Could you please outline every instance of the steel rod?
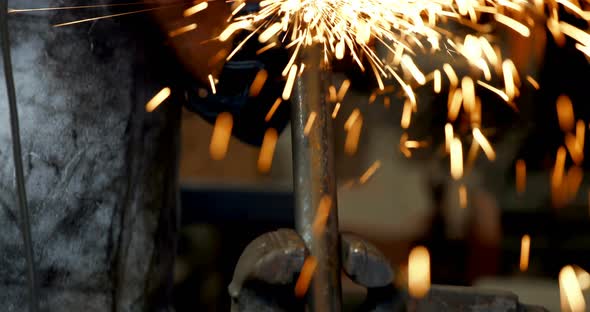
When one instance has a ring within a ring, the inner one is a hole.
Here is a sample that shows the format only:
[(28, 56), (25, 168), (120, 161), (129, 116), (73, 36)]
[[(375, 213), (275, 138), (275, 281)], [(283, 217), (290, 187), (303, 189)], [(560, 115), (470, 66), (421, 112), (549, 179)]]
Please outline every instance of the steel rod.
[[(341, 311), (341, 284), (340, 235), (339, 237), (333, 140), (330, 109), (326, 102), (326, 71), (322, 67), (322, 51), (320, 46), (313, 46), (304, 50), (301, 60), (305, 65), (305, 72), (296, 80), (293, 92), (291, 114), (295, 208), (295, 225), (297, 231), (304, 241), (312, 256), (317, 259), (317, 265), (307, 294), (309, 311)], [(325, 229), (322, 233), (313, 234), (313, 226), (320, 201), (324, 197), (329, 197), (331, 201), (331, 206)], [(311, 115), (316, 115), (306, 135), (305, 129), (308, 124)]]
[(31, 234), (29, 213), (28, 209), (22, 158), (22, 150), (21, 145), (16, 95), (10, 50), (10, 43), (8, 27), (7, 6), (7, 0), (0, 0), (0, 36), (8, 101), (9, 108), (14, 162), (16, 181), (16, 186), (18, 198), (17, 203), (20, 216), (21, 230), (23, 236), (27, 267), (27, 275), (29, 298), (29, 311), (35, 312), (39, 310), (37, 286), (36, 281), (36, 272)]

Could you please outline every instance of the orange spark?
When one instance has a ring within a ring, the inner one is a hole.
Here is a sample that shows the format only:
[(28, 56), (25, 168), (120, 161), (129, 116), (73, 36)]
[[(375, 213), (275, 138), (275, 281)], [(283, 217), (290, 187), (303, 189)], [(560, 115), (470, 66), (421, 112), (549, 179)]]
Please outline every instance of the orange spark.
[(515, 170), (516, 172), (516, 189), (519, 194), (521, 194), (525, 192), (526, 188), (526, 164), (524, 160), (520, 159), (516, 162)]
[(268, 77), (268, 74), (266, 70), (262, 69), (256, 74), (256, 75), (253, 81), (251, 87), (250, 85), (249, 95), (254, 97), (258, 95), (262, 89)]
[(206, 9), (208, 6), (208, 2), (206, 1), (200, 3), (190, 7), (188, 9), (184, 10), (183, 15), (184, 17), (188, 17)]
[(463, 175), (463, 156), (462, 145), (460, 139), (454, 138), (451, 143), (450, 152), (451, 176), (456, 180), (460, 179)]
[(461, 87), (464, 106), (463, 104), (466, 113), (469, 113), (473, 111), (475, 106), (475, 88), (473, 80), (469, 77), (467, 76), (462, 79), (461, 83)]
[(529, 28), (525, 25), (505, 15), (501, 14), (494, 14), (495, 18), (499, 23), (503, 24), (512, 29), (520, 34), (525, 37), (529, 37), (530, 36), (530, 32)]
[(578, 281), (574, 270), (571, 265), (567, 265), (560, 270), (559, 277), (559, 284), (561, 296), (561, 301), (562, 307), (567, 307), (569, 311), (576, 312), (581, 312), (586, 311), (586, 305), (583, 294)]
[(527, 80), (533, 87), (534, 88), (537, 90), (541, 89), (540, 88), (540, 86), (538, 82), (532, 77), (528, 75), (527, 76), (526, 78)]
[(283, 100), (288, 100), (290, 97), (295, 80), (297, 72), (297, 65), (293, 64), (289, 72), (286, 84), (283, 91), (282, 96)]
[(565, 138), (565, 142), (567, 149), (569, 152), (572, 159), (576, 165), (580, 165), (582, 163), (584, 156), (583, 151), (583, 147), (579, 145), (578, 139), (573, 135), (569, 133), (567, 133)]
[(402, 66), (410, 72), (410, 73), (414, 78), (420, 85), (424, 85), (426, 81), (424, 74), (420, 71), (413, 61), (411, 57), (406, 54), (405, 53), (402, 57), (401, 62)]
[(371, 104), (376, 100), (377, 96), (376, 92), (372, 92), (374, 93), (371, 93), (370, 98), (369, 96), (368, 104)]
[(221, 61), (225, 59), (225, 58), (228, 54), (229, 53), (227, 49), (221, 49), (212, 57), (208, 60), (208, 64), (209, 66), (213, 66)]
[(426, 247), (418, 246), (412, 249), (409, 255), (408, 266), (408, 290), (411, 296), (415, 298), (423, 298), (428, 293), (431, 284), (430, 275), (430, 257), (429, 252)]
[(412, 110), (412, 106), (409, 100), (405, 100), (402, 113), (401, 123), (401, 127), (404, 129), (408, 129), (410, 125), (411, 119)]
[(452, 87), (454, 87), (458, 86), (459, 81), (457, 76), (452, 66), (447, 63), (446, 62), (443, 66), (443, 69), (449, 80)]
[(169, 32), (168, 35), (172, 38), (180, 35), (185, 33), (196, 29), (197, 28), (197, 24), (196, 23), (192, 23), (185, 26), (183, 26)]
[(383, 98), (384, 107), (387, 109), (389, 109), (391, 105), (391, 98), (387, 96)]
[(278, 134), (276, 130), (270, 127), (265, 133), (259, 155), (258, 162), (258, 168), (259, 172), (264, 173), (268, 173), (271, 169), (273, 157), (278, 137)]
[(344, 125), (344, 129), (348, 131), (351, 127), (357, 120), (360, 116), (360, 110), (357, 108), (355, 108), (347, 120)]
[(308, 136), (310, 132), (315, 121), (317, 115), (316, 112), (311, 112), (305, 125), (304, 130), (304, 135), (307, 136)]
[(234, 16), (246, 6), (246, 2), (244, 2), (246, 1), (242, 2), (233, 9), (231, 13), (231, 16)]
[(282, 27), (280, 22), (276, 22), (267, 28), (259, 35), (258, 39), (260, 43), (264, 43), (266, 42), (280, 31)]
[(210, 74), (209, 73), (208, 78), (210, 83), (211, 89), (213, 94), (216, 94), (217, 91), (216, 90), (215, 81), (212, 75)]
[(464, 184), (460, 185), (458, 191), (459, 195), (459, 199), (460, 207), (463, 209), (467, 208), (468, 201), (467, 194), (467, 190)]
[(346, 80), (344, 80), (337, 94), (337, 101), (342, 102), (349, 88), (351, 83), (350, 82), (347, 78)]
[(583, 120), (578, 120), (576, 124), (576, 142), (582, 154), (583, 154), (585, 141), (585, 124)]
[(442, 78), (441, 73), (438, 69), (436, 70), (435, 70), (433, 75), (434, 85), (434, 92), (438, 94), (439, 93), (441, 92), (442, 84)]
[(213, 160), (220, 160), (224, 159), (227, 153), (229, 142), (231, 137), (231, 133), (233, 125), (233, 118), (231, 114), (227, 112), (222, 112), (224, 113), (219, 114), (216, 120), (211, 140), (210, 147), (210, 155)]
[(337, 116), (340, 109), (341, 105), (340, 103), (336, 103), (336, 104), (333, 111), (331, 115), (332, 119), (335, 119)]
[(329, 101), (332, 102), (337, 102), (338, 98), (337, 93), (335, 86), (331, 85), (328, 88), (329, 97)]
[(381, 162), (378, 160), (377, 160), (367, 169), (359, 179), (360, 184), (363, 184), (367, 182), (381, 166)]
[(322, 234), (325, 228), (326, 223), (327, 223), (332, 205), (332, 200), (330, 196), (324, 195), (320, 201), (312, 227), (314, 235), (318, 236)]
[(271, 120), (274, 114), (278, 108), (281, 103), (282, 103), (282, 99), (281, 98), (277, 98), (265, 117), (265, 121), (268, 122)]
[(496, 157), (495, 151), (493, 149), (491, 145), (480, 130), (479, 128), (474, 128), (472, 132), (474, 138), (478, 143), (479, 144), (489, 160), (493, 161)]
[(572, 131), (574, 127), (574, 113), (572, 103), (568, 96), (564, 95), (560, 95), (557, 100), (556, 103), (557, 112), (559, 124), (562, 131), (567, 132)]
[(259, 55), (277, 46), (277, 44), (276, 42), (272, 42), (270, 43), (256, 51), (256, 55)]
[(306, 293), (314, 273), (317, 266), (317, 260), (314, 256), (310, 256), (306, 258), (295, 286), (295, 297), (299, 298), (303, 297)]
[(564, 175), (565, 165), (566, 155), (566, 151), (564, 147), (560, 146), (557, 152), (556, 157), (554, 168), (552, 176), (552, 186), (554, 187), (558, 187), (562, 184)]
[(359, 116), (356, 120), (350, 127), (347, 133), (345, 141), (345, 153), (350, 156), (355, 154), (357, 150), (363, 123), (363, 118)]
[(445, 150), (448, 154), (450, 152), (450, 148), (454, 135), (453, 126), (449, 123), (448, 122), (445, 126), (444, 130), (445, 134)]
[(577, 194), (578, 191), (583, 179), (583, 171), (580, 167), (576, 166), (569, 167), (569, 169), (565, 178), (566, 190), (567, 191), (566, 195), (568, 200), (573, 200)]
[(463, 102), (462, 90), (459, 88), (449, 93), (448, 114), (448, 119), (451, 121), (455, 121), (458, 116), (461, 106), (462, 100)]
[(147, 112), (152, 112), (164, 101), (169, 97), (171, 93), (171, 89), (169, 87), (165, 87), (160, 91), (151, 99), (146, 104), (145, 108)]
[(530, 242), (531, 240), (529, 235), (526, 234), (522, 237), (521, 242), (521, 247), (520, 260), (519, 267), (521, 272), (524, 272), (528, 270), (529, 263), (530, 247)]
[[(164, 6), (139, 10), (128, 12), (107, 15), (77, 20), (53, 25), (53, 27), (62, 27), (67, 26), (99, 20), (111, 18), (123, 16), (135, 14), (152, 11), (160, 10), (171, 7), (177, 5), (172, 5), (168, 6)], [(14, 10), (11, 12), (15, 12)]]
[(502, 67), (504, 79), (506, 94), (507, 95), (509, 99), (513, 99), (515, 97), (516, 93), (516, 87), (513, 75), (513, 73), (512, 69), (514, 65), (513, 64), (510, 60), (506, 60), (502, 63)]

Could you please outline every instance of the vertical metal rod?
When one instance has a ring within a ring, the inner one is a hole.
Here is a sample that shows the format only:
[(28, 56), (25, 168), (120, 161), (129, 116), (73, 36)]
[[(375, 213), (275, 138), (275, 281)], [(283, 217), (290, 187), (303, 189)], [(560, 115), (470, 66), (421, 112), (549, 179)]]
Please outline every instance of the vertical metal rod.
[(27, 278), (28, 282), (29, 300), (29, 311), (35, 312), (39, 310), (37, 291), (35, 268), (29, 216), (22, 159), (22, 154), (16, 96), (12, 66), (8, 26), (7, 7), (7, 0), (0, 0), (0, 36), (4, 69), (10, 114), (13, 152), (16, 181), (16, 185), (18, 196), (18, 207), (20, 216), (21, 230), (23, 236), (28, 274)]
[[(325, 95), (326, 85), (325, 77), (326, 71), (322, 69), (322, 51), (320, 46), (314, 46), (304, 49), (302, 60), (305, 64), (305, 70), (295, 83), (292, 99), (292, 135), (294, 178), (295, 212), (295, 221), (296, 229), (304, 241), (312, 256), (317, 258), (317, 266), (308, 293), (308, 309), (313, 312), (322, 311), (341, 312), (341, 267), (335, 172), (334, 167), (334, 155), (330, 108), (327, 104)], [(320, 200), (325, 196), (329, 196), (332, 201), (329, 217), (324, 232), (318, 235), (314, 235), (312, 228)], [(304, 130), (311, 113), (315, 113), (315, 119), (309, 133), (305, 135)]]

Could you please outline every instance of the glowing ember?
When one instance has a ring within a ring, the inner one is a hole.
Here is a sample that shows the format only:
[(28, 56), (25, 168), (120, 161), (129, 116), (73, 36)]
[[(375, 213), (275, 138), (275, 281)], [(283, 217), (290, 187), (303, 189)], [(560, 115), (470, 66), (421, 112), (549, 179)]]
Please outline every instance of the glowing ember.
[(581, 268), (576, 266), (574, 266), (574, 271), (575, 269), (577, 279), (580, 286), (581, 290), (586, 290), (590, 288), (590, 273), (589, 273)]
[(515, 170), (516, 172), (516, 189), (519, 194), (521, 194), (525, 192), (526, 188), (526, 164), (524, 160), (520, 159), (516, 162)]
[(337, 94), (337, 101), (342, 102), (350, 86), (350, 82), (347, 78), (347, 80), (344, 80)]
[(212, 75), (210, 74), (209, 73), (208, 78), (210, 83), (211, 89), (213, 94), (216, 94), (217, 91), (216, 90), (215, 81)]
[(351, 156), (355, 154), (357, 150), (363, 123), (363, 118), (359, 116), (352, 124), (348, 130), (347, 135), (345, 141), (345, 145), (344, 149), (346, 154)]
[(376, 161), (375, 161), (359, 179), (359, 183), (362, 184), (366, 183), (374, 174), (381, 166), (381, 162), (378, 160)]
[(529, 263), (530, 247), (530, 236), (528, 235), (524, 235), (521, 240), (521, 245), (520, 262), (519, 267), (521, 272), (524, 272), (528, 270)]
[(341, 105), (340, 103), (336, 103), (336, 104), (333, 111), (331, 115), (332, 119), (335, 119), (337, 116), (339, 112)]
[(325, 195), (321, 198), (312, 227), (314, 235), (321, 235), (325, 228), (332, 206), (332, 200), (329, 196)]
[(496, 156), (496, 155), (493, 149), (488, 141), (478, 127), (473, 129), (473, 134), (474, 138), (482, 149), (486, 155), (489, 160), (495, 160)]
[(459, 197), (459, 203), (461, 208), (463, 209), (467, 208), (468, 203), (467, 192), (465, 185), (460, 185), (458, 189)]
[(282, 103), (282, 99), (281, 98), (277, 98), (265, 117), (265, 121), (268, 122), (271, 120), (274, 114), (278, 108), (281, 103)]
[(451, 143), (450, 150), (451, 176), (456, 180), (460, 179), (463, 175), (463, 154), (461, 141), (457, 138), (454, 138)]
[(193, 15), (204, 10), (208, 7), (208, 2), (206, 1), (195, 5), (187, 9), (183, 12), (183, 16), (186, 17), (192, 16)]
[(357, 108), (355, 108), (347, 120), (344, 125), (344, 129), (347, 130), (349, 130), (352, 126), (358, 119), (360, 116), (360, 110)]
[(233, 118), (231, 114), (227, 112), (222, 112), (224, 113), (219, 114), (216, 120), (211, 140), (210, 147), (210, 155), (212, 159), (216, 160), (220, 160), (224, 159), (227, 153), (229, 142), (231, 137), (231, 133), (233, 125)]
[(409, 255), (408, 268), (408, 289), (411, 296), (415, 298), (422, 298), (428, 293), (431, 284), (430, 277), (430, 256), (428, 251), (424, 246), (419, 246), (412, 249)]
[(574, 113), (572, 103), (570, 99), (566, 95), (562, 95), (558, 97), (556, 104), (557, 108), (557, 112), (559, 124), (562, 131), (567, 132), (573, 130), (574, 126)]
[(533, 77), (529, 76), (526, 77), (526, 78), (529, 83), (537, 90), (541, 89), (539, 84)]
[(296, 297), (300, 298), (304, 296), (308, 290), (309, 286), (317, 265), (317, 260), (314, 256), (310, 256), (305, 259), (305, 261), (295, 286), (295, 293)]
[(268, 77), (268, 74), (266, 70), (262, 69), (257, 73), (251, 86), (250, 85), (249, 95), (253, 97), (258, 96), (258, 95), (262, 89)]
[(165, 87), (159, 92), (151, 99), (146, 104), (145, 108), (147, 112), (152, 112), (164, 101), (169, 97), (171, 93), (171, 89), (169, 87)]
[(191, 23), (191, 24), (177, 28), (178, 29), (173, 30), (168, 33), (169, 37), (175, 37), (185, 33), (196, 29), (197, 28), (197, 24), (195, 23)]
[(297, 65), (292, 65), (291, 69), (289, 70), (287, 82), (284, 89), (282, 96), (283, 100), (288, 100), (290, 97), (293, 87), (297, 73)]
[(565, 308), (570, 311), (575, 312), (581, 312), (586, 311), (586, 306), (583, 294), (581, 288), (574, 270), (572, 266), (568, 265), (563, 268), (562, 269), (559, 274), (559, 285), (560, 289), (561, 299), (562, 308)]
[(267, 173), (270, 171), (277, 141), (278, 137), (278, 134), (276, 130), (270, 127), (265, 133), (259, 155), (258, 162), (258, 168), (259, 172), (263, 173)]
[(304, 133), (306, 136), (309, 135), (310, 132), (313, 126), (317, 115), (316, 112), (311, 112), (305, 125), (304, 129)]
[(409, 100), (406, 100), (403, 107), (401, 123), (400, 124), (403, 129), (408, 129), (410, 125), (412, 110), (412, 105)]
[(449, 123), (448, 122), (445, 126), (444, 130), (445, 132), (445, 150), (448, 154), (450, 152), (450, 148), (454, 135), (453, 126)]

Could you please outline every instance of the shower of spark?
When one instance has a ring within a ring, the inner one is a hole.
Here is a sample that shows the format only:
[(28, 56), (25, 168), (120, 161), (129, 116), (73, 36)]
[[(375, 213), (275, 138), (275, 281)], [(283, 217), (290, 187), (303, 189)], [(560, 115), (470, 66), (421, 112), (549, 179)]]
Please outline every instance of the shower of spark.
[[(463, 140), (460, 133), (454, 132), (452, 123), (463, 114), (471, 122), (473, 135), (477, 142), (472, 144), (474, 154), (480, 146), (491, 161), (496, 157), (492, 147), (481, 131), (481, 101), (477, 93), (482, 87), (494, 93), (517, 112), (514, 100), (520, 94), (521, 76), (535, 89), (541, 88), (533, 76), (521, 74), (513, 61), (502, 57), (498, 38), (491, 32), (495, 25), (510, 29), (516, 36), (529, 37), (537, 26), (547, 27), (557, 44), (563, 44), (566, 38), (571, 38), (580, 52), (590, 57), (590, 31), (563, 21), (564, 14), (590, 23), (589, 0), (538, 0), (531, 2), (519, 0), (325, 0), (261, 0), (257, 12), (240, 14), (247, 4), (242, 0), (230, 0), (233, 6), (228, 25), (216, 39), (224, 42), (240, 31), (250, 32), (243, 41), (238, 43), (232, 51), (221, 50), (215, 62), (230, 60), (250, 40), (256, 36), (259, 42), (266, 44), (255, 53), (260, 54), (281, 46), (292, 51), (290, 59), (282, 72), (287, 81), (282, 94), (283, 101), (290, 98), (294, 82), (305, 68), (299, 57), (306, 47), (319, 44), (323, 49), (323, 58), (326, 63), (346, 57), (352, 59), (361, 70), (375, 76), (380, 91), (371, 95), (370, 104), (390, 86), (385, 83), (398, 84), (411, 107), (411, 111), (404, 105), (402, 128), (409, 128), (411, 114), (417, 111), (417, 101), (414, 88), (431, 83), (434, 93), (448, 92), (449, 103), (448, 118), (451, 123), (445, 126), (446, 150), (450, 151), (451, 139)], [(144, 8), (114, 14), (58, 23), (56, 27), (69, 26), (92, 21), (184, 6), (182, 17), (190, 18), (207, 10), (210, 5), (208, 1), (174, 2), (163, 5), (156, 2), (145, 1), (110, 5), (89, 5), (22, 9), (9, 9), (10, 14), (20, 14), (33, 11), (70, 10), (112, 6), (126, 7), (144, 4)], [(418, 55), (440, 53), (451, 55), (454, 61), (425, 68), (418, 60)], [(559, 120), (563, 129), (571, 129), (573, 116), (565, 96), (558, 101)], [(335, 118), (350, 84), (346, 80), (337, 92), (335, 86), (329, 89), (329, 100), (336, 105), (333, 114)], [(571, 136), (566, 145), (577, 164), (580, 160), (581, 145), (576, 132), (576, 141)], [(361, 121), (348, 134), (350, 138), (346, 150), (352, 155), (356, 150)], [(198, 28), (195, 22), (168, 32), (171, 38)], [(266, 78), (262, 73), (250, 89), (252, 96), (260, 92)], [(473, 68), (467, 75), (456, 67), (466, 63)], [(216, 93), (216, 82), (209, 76), (211, 92)], [(377, 46), (383, 47), (390, 54), (385, 56), (377, 52)], [(389, 96), (384, 98), (384, 105), (390, 106)], [(461, 26), (452, 30), (446, 26), (452, 24)], [(270, 111), (266, 119), (273, 116)]]

